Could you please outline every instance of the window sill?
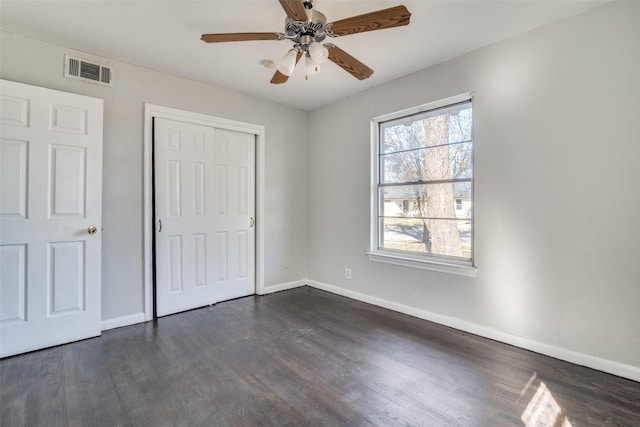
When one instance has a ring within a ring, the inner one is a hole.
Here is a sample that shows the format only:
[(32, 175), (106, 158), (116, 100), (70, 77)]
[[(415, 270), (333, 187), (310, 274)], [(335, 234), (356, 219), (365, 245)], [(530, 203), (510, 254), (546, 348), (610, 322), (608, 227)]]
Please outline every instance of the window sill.
[(366, 252), (370, 261), (380, 262), (409, 267), (422, 269), (470, 277), (475, 277), (477, 271), (477, 267), (470, 265), (466, 265), (428, 260), (401, 255), (381, 252)]

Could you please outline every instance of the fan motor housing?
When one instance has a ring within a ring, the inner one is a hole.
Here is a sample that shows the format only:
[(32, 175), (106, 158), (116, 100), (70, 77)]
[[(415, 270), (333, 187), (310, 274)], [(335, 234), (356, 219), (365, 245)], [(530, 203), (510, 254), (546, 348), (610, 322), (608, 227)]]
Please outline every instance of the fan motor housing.
[(308, 18), (307, 21), (295, 21), (286, 16), (285, 21), (285, 34), (296, 41), (298, 40), (300, 36), (310, 36), (317, 42), (323, 41), (326, 37), (326, 29), (327, 19), (325, 15), (313, 9), (306, 9), (306, 13)]

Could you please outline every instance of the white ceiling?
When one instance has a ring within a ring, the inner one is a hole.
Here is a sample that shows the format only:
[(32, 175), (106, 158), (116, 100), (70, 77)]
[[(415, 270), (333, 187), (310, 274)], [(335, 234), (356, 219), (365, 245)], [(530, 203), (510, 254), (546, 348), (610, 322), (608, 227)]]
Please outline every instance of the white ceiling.
[[(100, 56), (227, 88), (280, 104), (307, 110), (321, 106), (479, 48), (551, 22), (579, 13), (607, 1), (558, 0), (448, 1), (414, 0), (372, 1), (317, 0), (315, 8), (325, 14), (330, 22), (404, 3), (412, 14), (409, 26), (345, 36), (331, 41), (375, 70), (371, 78), (359, 81), (333, 63), (324, 63), (320, 74), (305, 81), (302, 62), (285, 85), (273, 85), (269, 83), (274, 70), (266, 69), (261, 62), (266, 59), (279, 60), (291, 46), (291, 41), (261, 41), (208, 44), (199, 40), (202, 33), (245, 32), (283, 32), (285, 14), (277, 0), (189, 1), (183, 0), (161, 1), (150, 0), (132, 1), (95, 0), (73, 1), (22, 1), (1, 0), (0, 5), (0, 23), (1, 29)], [(117, 67), (114, 71), (117, 84)]]

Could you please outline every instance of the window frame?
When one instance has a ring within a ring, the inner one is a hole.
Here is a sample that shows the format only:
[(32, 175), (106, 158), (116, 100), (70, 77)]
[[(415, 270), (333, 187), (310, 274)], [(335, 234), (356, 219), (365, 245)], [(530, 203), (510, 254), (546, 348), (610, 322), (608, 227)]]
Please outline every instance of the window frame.
[[(380, 125), (385, 122), (426, 112), (469, 101), (473, 104), (473, 93), (469, 92), (376, 117), (371, 120), (371, 170), (370, 249), (367, 253), (369, 260), (410, 267), (460, 275), (474, 277), (477, 271), (475, 264), (475, 194), (474, 190), (475, 174), (474, 154), (475, 150), (475, 138), (471, 139), (473, 145), (472, 152), (471, 201), (471, 259), (469, 260), (431, 254), (423, 254), (397, 249), (379, 248), (379, 242), (381, 233), (379, 219), (380, 205), (379, 193), (380, 177)], [(475, 121), (474, 115), (471, 123), (472, 135)]]

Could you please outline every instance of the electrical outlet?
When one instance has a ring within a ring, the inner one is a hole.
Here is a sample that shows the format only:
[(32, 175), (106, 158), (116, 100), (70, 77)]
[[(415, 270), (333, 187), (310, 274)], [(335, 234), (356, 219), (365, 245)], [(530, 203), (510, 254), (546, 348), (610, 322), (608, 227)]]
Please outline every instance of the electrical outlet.
[(289, 269), (290, 268), (290, 264), (289, 261), (285, 261), (284, 263), (284, 267), (285, 269)]
[(345, 278), (348, 279), (352, 279), (352, 272), (351, 268), (345, 268)]

